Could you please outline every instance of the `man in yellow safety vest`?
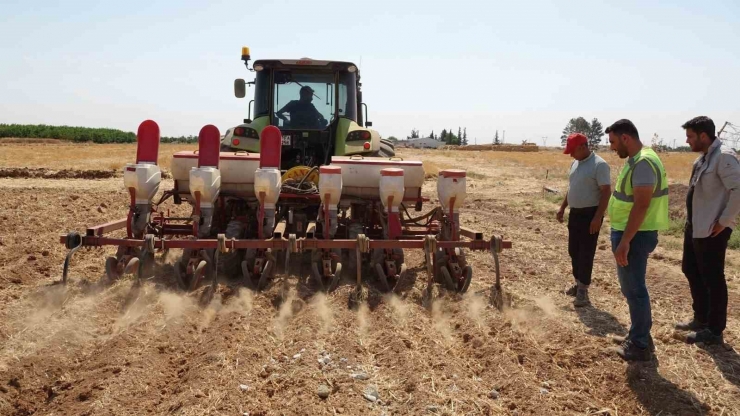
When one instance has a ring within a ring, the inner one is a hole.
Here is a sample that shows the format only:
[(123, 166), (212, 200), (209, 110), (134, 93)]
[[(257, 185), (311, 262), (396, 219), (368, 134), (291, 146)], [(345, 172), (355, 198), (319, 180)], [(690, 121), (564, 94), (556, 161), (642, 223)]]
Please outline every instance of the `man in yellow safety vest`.
[(627, 301), (630, 314), (631, 326), (627, 337), (614, 337), (615, 341), (621, 344), (617, 351), (618, 355), (626, 361), (647, 361), (651, 359), (654, 347), (650, 332), (652, 325), (650, 298), (646, 285), (646, 274), (648, 257), (658, 244), (658, 231), (669, 229), (668, 186), (665, 170), (659, 157), (652, 149), (644, 147), (640, 140), (638, 131), (631, 121), (623, 119), (617, 121), (604, 131), (608, 134), (611, 148), (622, 159), (628, 159), (617, 179), (614, 191), (609, 201), (608, 212), (612, 229), (611, 234), (612, 249), (617, 265), (617, 272), (621, 290)]

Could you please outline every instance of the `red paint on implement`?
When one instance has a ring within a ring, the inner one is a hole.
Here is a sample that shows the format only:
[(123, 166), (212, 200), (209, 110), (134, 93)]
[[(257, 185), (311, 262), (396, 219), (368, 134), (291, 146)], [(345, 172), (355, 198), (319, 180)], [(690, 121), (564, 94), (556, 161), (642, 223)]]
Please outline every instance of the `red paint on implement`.
[[(258, 154), (254, 154), (246, 153), (242, 154), (231, 152), (220, 152), (220, 160), (258, 160), (261, 156)], [(182, 151), (176, 152), (173, 156), (173, 158), (178, 158), (197, 159), (199, 155), (195, 152), (189, 151)]]
[(326, 165), (319, 167), (320, 174), (341, 174), (341, 167), (337, 166), (333, 166)]
[(391, 177), (400, 176), (404, 176), (404, 172), (403, 169), (395, 168), (385, 168), (381, 170), (381, 176), (387, 176)]
[(199, 150), (198, 151), (198, 167), (219, 167), (220, 149), (220, 133), (217, 127), (210, 125), (205, 125), (200, 131), (198, 139)]
[(157, 165), (159, 142), (160, 144), (160, 129), (156, 122), (152, 120), (146, 120), (140, 124), (137, 133), (137, 147), (136, 164), (145, 162)]
[(282, 135), (278, 127), (274, 126), (267, 126), (262, 131), (260, 139), (260, 168), (273, 168), (280, 169), (281, 159)]
[(355, 160), (332, 160), (332, 164), (336, 165), (345, 164), (371, 165), (411, 166), (422, 166), (422, 162), (418, 162), (406, 161), (408, 162), (400, 161), (393, 161), (389, 160), (380, 162), (381, 161), (372, 161), (361, 159), (357, 159)]
[(466, 172), (465, 170), (453, 169), (447, 169), (439, 172), (439, 176), (443, 176), (445, 178), (465, 178), (466, 176)]

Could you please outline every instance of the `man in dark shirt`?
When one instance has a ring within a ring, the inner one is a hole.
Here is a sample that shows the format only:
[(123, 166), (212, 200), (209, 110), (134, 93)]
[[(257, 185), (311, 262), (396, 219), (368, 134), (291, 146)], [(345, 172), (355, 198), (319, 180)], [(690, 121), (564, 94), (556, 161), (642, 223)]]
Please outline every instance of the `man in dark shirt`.
[[(285, 122), (286, 127), (297, 129), (305, 128), (306, 129), (319, 129), (326, 126), (327, 121), (312, 103), (314, 91), (308, 86), (303, 86), (300, 90), (300, 99), (291, 101), (276, 113), (276, 116)], [(287, 112), (290, 117), (289, 121), (283, 114)]]

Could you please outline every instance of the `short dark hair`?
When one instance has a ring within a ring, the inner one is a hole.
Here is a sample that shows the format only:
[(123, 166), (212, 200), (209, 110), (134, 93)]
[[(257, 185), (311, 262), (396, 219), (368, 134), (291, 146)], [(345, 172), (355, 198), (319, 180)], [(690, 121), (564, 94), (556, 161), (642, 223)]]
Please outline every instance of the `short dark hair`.
[(606, 128), (605, 133), (613, 132), (615, 135), (619, 135), (626, 134), (631, 136), (639, 141), (639, 134), (637, 129), (631, 121), (627, 119), (620, 119), (612, 124), (612, 125)]
[(708, 137), (712, 140), (716, 140), (715, 125), (712, 119), (706, 116), (699, 116), (693, 118), (682, 125), (681, 127), (685, 129), (690, 129), (694, 131), (698, 135), (702, 133), (706, 133)]

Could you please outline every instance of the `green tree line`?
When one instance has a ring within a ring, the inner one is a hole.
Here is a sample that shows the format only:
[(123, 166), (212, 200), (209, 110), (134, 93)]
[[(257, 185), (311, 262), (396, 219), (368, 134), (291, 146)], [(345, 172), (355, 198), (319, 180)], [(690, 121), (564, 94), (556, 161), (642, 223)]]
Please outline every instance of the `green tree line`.
[[(117, 129), (62, 126), (38, 125), (4, 124), (0, 124), (0, 138), (5, 138), (9, 137), (18, 138), (45, 138), (81, 142), (106, 143), (132, 143), (136, 142), (136, 137), (135, 133), (122, 131)], [(164, 143), (193, 142), (197, 142), (197, 136), (181, 136), (179, 137), (161, 137), (160, 142)]]

